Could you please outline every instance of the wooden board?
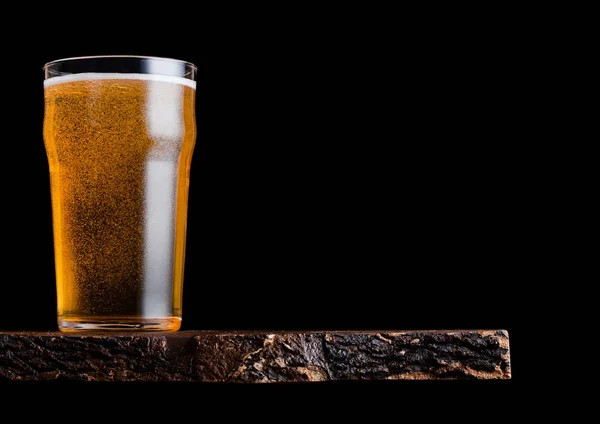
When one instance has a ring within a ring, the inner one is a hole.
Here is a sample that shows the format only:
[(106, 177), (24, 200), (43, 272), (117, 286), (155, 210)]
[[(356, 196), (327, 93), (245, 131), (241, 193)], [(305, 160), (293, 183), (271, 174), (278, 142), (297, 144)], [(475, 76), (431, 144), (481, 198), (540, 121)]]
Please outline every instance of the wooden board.
[(38, 381), (57, 380), (111, 381), (186, 381), (247, 383), (312, 382), (336, 380), (511, 379), (511, 373), (508, 331), (502, 330), (433, 330), (399, 331), (384, 330), (380, 331), (238, 332), (186, 331), (166, 333), (120, 333), (0, 332), (0, 380)]

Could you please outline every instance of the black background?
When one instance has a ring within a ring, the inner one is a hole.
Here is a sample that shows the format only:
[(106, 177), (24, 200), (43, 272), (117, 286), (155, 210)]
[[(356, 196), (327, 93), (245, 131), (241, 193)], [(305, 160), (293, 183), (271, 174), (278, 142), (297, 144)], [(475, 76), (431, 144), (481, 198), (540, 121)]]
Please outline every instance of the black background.
[(335, 384), (252, 388), (159, 386), (164, 396), (195, 390), (213, 400), (227, 392), (269, 398), (275, 394), (311, 397), (313, 392), (342, 393), (352, 405), (379, 395), (380, 402), (397, 402), (399, 395), (411, 403), (441, 393), (455, 400), (465, 397), (476, 403), (511, 401), (513, 384), (521, 378), (519, 316), (525, 302), (519, 292), (527, 277), (519, 271), (528, 259), (528, 191), (523, 179), (523, 134), (519, 128), (527, 118), (528, 92), (522, 89), (526, 74), (527, 44), (516, 34), (521, 22), (512, 14), (448, 15), (444, 11), (398, 12), (349, 10), (317, 11), (239, 10), (189, 12), (189, 17), (177, 10), (136, 18), (110, 13), (108, 22), (90, 12), (73, 19), (56, 10), (47, 12), (49, 25), (27, 37), (14, 33), (16, 44), (7, 48), (7, 64), (1, 68), (4, 102), (9, 108), (3, 119), (10, 132), (3, 137), (4, 278), (0, 287), (0, 330), (56, 330), (56, 306), (48, 165), (42, 138), (44, 63), (68, 56), (127, 54), (172, 57), (198, 64), (197, 109), (198, 137), (192, 161), (182, 330), (227, 329), (293, 330), (298, 329), (508, 329), (513, 353), (513, 380), (507, 382), (445, 383), (422, 382)]

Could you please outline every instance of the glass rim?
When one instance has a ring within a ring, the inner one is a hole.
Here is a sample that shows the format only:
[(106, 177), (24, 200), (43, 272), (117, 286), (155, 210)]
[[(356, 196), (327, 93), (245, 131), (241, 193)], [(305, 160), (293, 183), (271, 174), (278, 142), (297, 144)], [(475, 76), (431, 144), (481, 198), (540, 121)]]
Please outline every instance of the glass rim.
[(180, 59), (171, 58), (167, 57), (153, 56), (137, 55), (93, 55), (89, 56), (76, 56), (57, 59), (46, 63), (43, 65), (42, 69), (46, 69), (54, 64), (58, 64), (64, 62), (71, 62), (79, 60), (94, 59), (110, 59), (114, 58), (129, 59), (136, 60), (134, 59), (145, 60), (152, 60), (169, 62), (180, 63), (193, 69), (193, 71), (197, 71), (197, 67), (194, 63)]

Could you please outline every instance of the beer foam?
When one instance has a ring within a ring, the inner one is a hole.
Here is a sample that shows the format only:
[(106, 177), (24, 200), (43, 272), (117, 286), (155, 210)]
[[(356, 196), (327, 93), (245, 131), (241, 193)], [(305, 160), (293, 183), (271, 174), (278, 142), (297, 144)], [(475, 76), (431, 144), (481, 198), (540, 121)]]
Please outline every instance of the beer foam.
[(77, 81), (105, 80), (122, 79), (131, 79), (138, 80), (157, 81), (180, 84), (196, 89), (196, 82), (187, 78), (171, 76), (152, 74), (128, 73), (81, 73), (77, 74), (70, 74), (54, 77), (44, 80), (44, 89), (53, 85)]

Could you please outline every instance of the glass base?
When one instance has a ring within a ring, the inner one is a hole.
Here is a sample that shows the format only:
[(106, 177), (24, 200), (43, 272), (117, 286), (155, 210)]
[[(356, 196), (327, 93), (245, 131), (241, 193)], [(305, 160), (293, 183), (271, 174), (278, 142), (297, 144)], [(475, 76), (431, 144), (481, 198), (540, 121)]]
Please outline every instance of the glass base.
[(158, 318), (146, 317), (121, 317), (117, 316), (111, 317), (106, 317), (100, 316), (98, 317), (59, 317), (58, 322), (58, 327), (61, 332), (110, 331), (108, 332), (119, 331), (176, 331), (180, 329), (181, 325), (181, 318), (175, 317)]

